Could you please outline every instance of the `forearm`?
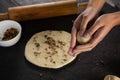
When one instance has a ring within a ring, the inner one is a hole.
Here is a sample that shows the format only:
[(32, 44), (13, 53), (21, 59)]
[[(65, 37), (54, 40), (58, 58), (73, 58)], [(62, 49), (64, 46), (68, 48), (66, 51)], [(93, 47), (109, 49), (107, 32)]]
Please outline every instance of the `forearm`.
[(105, 0), (89, 0), (88, 6), (86, 7), (93, 7), (98, 13), (100, 11), (103, 6), (105, 2)]

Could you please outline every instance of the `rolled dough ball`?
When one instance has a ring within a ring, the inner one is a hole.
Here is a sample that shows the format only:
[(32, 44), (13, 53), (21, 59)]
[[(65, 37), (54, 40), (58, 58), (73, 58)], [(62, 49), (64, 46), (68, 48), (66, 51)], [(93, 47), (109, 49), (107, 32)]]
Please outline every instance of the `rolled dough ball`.
[(78, 34), (80, 33), (78, 31), (77, 36), (77, 41), (81, 44), (85, 44), (89, 42), (91, 38), (91, 37), (86, 38)]
[(112, 75), (108, 75), (106, 76), (105, 76), (104, 80), (120, 80), (120, 78), (116, 76)]

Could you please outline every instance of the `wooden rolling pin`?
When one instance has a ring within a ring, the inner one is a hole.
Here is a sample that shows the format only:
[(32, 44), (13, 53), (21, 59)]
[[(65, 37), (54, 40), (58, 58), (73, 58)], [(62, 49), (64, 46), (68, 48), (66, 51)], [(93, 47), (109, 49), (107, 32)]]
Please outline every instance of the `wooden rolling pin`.
[(9, 19), (19, 21), (32, 20), (36, 19), (40, 19), (52, 17), (59, 16), (67, 15), (76, 14), (78, 13), (78, 9), (80, 10), (84, 10), (86, 8), (87, 4), (88, 3), (80, 3), (78, 4), (76, 0), (64, 0), (66, 1), (61, 1), (53, 2), (38, 4), (24, 6), (12, 7), (8, 8), (8, 13), (0, 13), (0, 20)]

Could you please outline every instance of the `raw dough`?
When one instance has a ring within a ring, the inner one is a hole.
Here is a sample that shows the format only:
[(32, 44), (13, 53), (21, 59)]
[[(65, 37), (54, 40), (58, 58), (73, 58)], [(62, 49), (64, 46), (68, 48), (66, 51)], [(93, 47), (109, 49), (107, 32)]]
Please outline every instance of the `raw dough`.
[(31, 39), (27, 42), (25, 50), (25, 56), (28, 61), (36, 65), (41, 67), (52, 68), (59, 68), (64, 66), (65, 65), (66, 65), (71, 62), (76, 58), (74, 57), (69, 55), (67, 52), (69, 48), (70, 44), (71, 37), (70, 33), (63, 31), (54, 31), (46, 30), (48, 31), (44, 31), (34, 34), (36, 35), (33, 35)]
[(116, 76), (112, 75), (108, 75), (106, 76), (105, 76), (104, 80), (120, 80), (120, 78)]
[(77, 36), (77, 41), (81, 44), (85, 44), (89, 42), (91, 38), (91, 37), (86, 38), (78, 34), (80, 33), (78, 31)]

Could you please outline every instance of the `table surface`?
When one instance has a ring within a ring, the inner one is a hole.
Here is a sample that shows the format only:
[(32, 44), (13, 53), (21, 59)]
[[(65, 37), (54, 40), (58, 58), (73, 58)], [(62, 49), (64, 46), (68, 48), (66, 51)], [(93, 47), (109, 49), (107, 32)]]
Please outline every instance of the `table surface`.
[[(24, 56), (25, 46), (27, 42), (33, 34), (34, 34), (41, 31), (48, 30), (64, 30), (68, 32), (70, 32), (72, 27), (73, 22), (77, 16), (78, 15), (71, 15), (67, 16), (57, 17), (46, 19), (36, 20), (32, 21), (28, 21), (20, 22), (20, 23), (22, 26), (22, 35), (20, 41), (15, 45), (11, 47), (3, 48), (5, 47), (0, 47), (0, 80), (44, 80), (88, 80), (103, 80), (105, 75), (110, 74), (116, 75), (120, 77), (120, 69), (119, 71), (120, 65), (120, 27), (116, 27), (113, 29), (111, 31), (100, 44), (91, 51), (89, 52), (82, 53), (71, 63), (62, 68), (56, 70), (43, 68), (38, 67), (30, 63), (26, 60)], [(12, 4), (8, 1), (2, 0), (3, 2), (0, 6), (3, 6), (1, 7), (0, 8), (1, 12), (5, 12), (9, 6), (14, 6), (14, 4)], [(104, 6), (106, 7), (102, 9), (103, 13), (113, 12), (117, 10), (108, 6)], [(6, 3), (8, 5), (5, 7)]]

